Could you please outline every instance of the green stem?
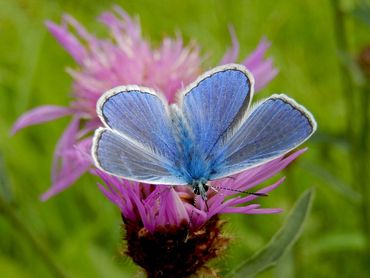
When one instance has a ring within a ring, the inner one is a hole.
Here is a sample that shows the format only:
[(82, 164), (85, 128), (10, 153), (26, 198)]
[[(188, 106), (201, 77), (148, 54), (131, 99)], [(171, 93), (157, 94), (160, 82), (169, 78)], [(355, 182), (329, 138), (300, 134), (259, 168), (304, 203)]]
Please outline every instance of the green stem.
[(49, 253), (45, 248), (35, 237), (24, 223), (19, 218), (14, 211), (14, 210), (0, 195), (0, 211), (20, 235), (21, 235), (26, 239), (33, 249), (40, 257), (53, 275), (53, 277), (64, 278), (66, 276), (63, 271), (56, 263), (52, 258)]
[[(367, 166), (368, 164), (369, 136), (369, 95), (370, 93), (369, 84), (365, 85), (362, 91), (359, 106), (360, 111), (358, 115), (360, 119), (358, 133), (356, 127), (356, 123), (352, 120), (358, 118), (354, 115), (355, 109), (355, 97), (354, 93), (355, 89), (349, 67), (341, 61), (340, 65), (342, 88), (343, 93), (346, 104), (346, 114), (347, 124), (346, 131), (348, 140), (350, 144), (350, 152), (352, 188), (358, 187), (361, 193), (363, 199), (360, 208), (360, 213), (362, 216), (362, 227), (366, 240), (365, 259), (370, 264), (370, 209), (369, 205), (370, 201), (369, 178)], [(349, 48), (347, 34), (345, 28), (345, 13), (340, 9), (340, 0), (331, 0), (334, 12), (334, 23), (337, 46), (340, 54), (349, 54)]]
[[(298, 194), (296, 188), (296, 181), (294, 173), (294, 166), (289, 165), (285, 170), (286, 181), (285, 188), (287, 195), (288, 201), (289, 199), (290, 204), (294, 204), (298, 197)], [(293, 275), (290, 277), (295, 277), (298, 272), (299, 274), (299, 271), (301, 264), (300, 258), (301, 248), (298, 242), (288, 251), (289, 253), (288, 257), (289, 256), (291, 257), (291, 261), (293, 264), (291, 271)]]
[[(353, 144), (354, 137), (353, 126), (352, 118), (354, 114), (354, 86), (351, 77), (350, 71), (343, 61), (339, 60), (339, 64), (342, 86), (342, 90), (343, 96), (345, 100), (346, 106), (346, 128), (347, 138), (350, 144)], [(341, 9), (339, 0), (331, 0), (334, 14), (334, 28), (338, 54), (341, 55), (349, 53), (349, 47), (347, 35), (345, 27), (345, 14)]]
[(369, 143), (370, 139), (369, 132), (370, 125), (369, 124), (369, 116), (370, 94), (370, 84), (367, 84), (363, 89), (361, 93), (361, 123), (359, 135), (358, 154), (358, 181), (359, 181), (362, 198), (362, 207), (361, 205), (363, 229), (366, 239), (366, 259), (370, 264), (370, 202), (369, 177), (368, 170), (369, 148)]

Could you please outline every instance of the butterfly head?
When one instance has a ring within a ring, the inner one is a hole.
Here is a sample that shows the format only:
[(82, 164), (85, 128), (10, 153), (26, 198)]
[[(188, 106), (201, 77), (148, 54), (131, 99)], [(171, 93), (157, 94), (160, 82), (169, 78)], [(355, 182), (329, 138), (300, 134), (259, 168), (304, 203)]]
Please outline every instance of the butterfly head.
[(207, 201), (207, 194), (206, 194), (209, 189), (209, 185), (207, 185), (207, 181), (202, 179), (200, 180), (194, 180), (192, 183), (192, 190), (194, 194), (199, 195), (201, 196), (204, 201)]

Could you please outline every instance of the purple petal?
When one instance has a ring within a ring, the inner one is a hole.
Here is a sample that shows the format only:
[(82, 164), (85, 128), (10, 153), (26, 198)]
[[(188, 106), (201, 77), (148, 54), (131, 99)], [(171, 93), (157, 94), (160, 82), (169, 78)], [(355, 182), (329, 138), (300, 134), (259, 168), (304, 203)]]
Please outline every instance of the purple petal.
[(235, 31), (235, 29), (230, 24), (229, 28), (229, 32), (231, 37), (232, 42), (232, 46), (227, 50), (222, 59), (220, 63), (220, 65), (237, 62), (236, 61), (239, 53), (239, 44)]
[(109, 190), (104, 186), (102, 184), (98, 184), (99, 189), (102, 191), (106, 198), (119, 207), (121, 206), (121, 199), (117, 198), (116, 192)]
[(72, 109), (60, 106), (47, 105), (39, 107), (33, 109), (20, 116), (14, 125), (11, 133), (14, 134), (19, 130), (25, 127), (32, 125), (38, 124), (49, 121), (54, 120), (59, 118), (73, 113)]
[(162, 205), (166, 205), (166, 210), (167, 218), (170, 222), (175, 224), (178, 225), (182, 222), (181, 221), (185, 220), (189, 223), (189, 217), (183, 203), (174, 189), (171, 187), (167, 194), (166, 203)]
[(86, 135), (90, 132), (93, 131), (98, 128), (101, 124), (100, 119), (96, 118), (96, 119), (89, 120), (79, 131), (77, 136), (80, 138)]
[(90, 161), (91, 163), (92, 164), (93, 164), (93, 160), (91, 154), (92, 141), (92, 137), (88, 137), (79, 142), (75, 145), (74, 144), (74, 148), (81, 156), (82, 160)]
[(148, 211), (145, 206), (141, 200), (140, 195), (136, 193), (132, 187), (128, 187), (127, 189), (130, 197), (133, 201), (143, 223), (144, 227), (148, 228), (149, 230), (152, 226), (151, 225), (152, 219), (148, 215)]
[[(303, 149), (298, 150), (291, 154), (283, 158), (280, 158), (276, 160), (270, 162), (264, 165), (261, 165), (253, 175), (249, 177), (248, 184), (246, 187), (241, 187), (242, 190), (246, 190), (272, 177), (285, 168), (292, 162), (307, 150), (307, 148), (303, 148)], [(243, 173), (239, 175), (241, 175), (240, 179), (242, 179), (242, 177)], [(239, 181), (239, 176), (238, 179)]]
[(265, 208), (261, 209), (254, 209), (250, 210), (247, 212), (245, 213), (250, 214), (274, 214), (282, 212), (284, 210), (277, 208)]
[(48, 29), (51, 33), (70, 55), (80, 64), (82, 64), (83, 60), (87, 55), (86, 50), (85, 48), (75, 36), (67, 30), (67, 26), (60, 26), (50, 21), (46, 21), (45, 24)]
[(260, 90), (268, 84), (271, 80), (275, 78), (279, 71), (273, 67), (273, 64), (272, 59), (269, 59), (261, 63), (259, 67), (254, 69), (253, 72), (256, 81), (255, 84), (255, 90), (258, 91)]
[(104, 195), (112, 202), (118, 206), (126, 219), (135, 220), (136, 218), (136, 213), (135, 206), (131, 198), (131, 192), (129, 189), (133, 186), (138, 186), (138, 183), (131, 183), (125, 180), (121, 179), (111, 176), (104, 172), (100, 170), (95, 169), (91, 169), (90, 172), (94, 175), (98, 175), (104, 182), (107, 188), (99, 185), (100, 189), (102, 190)]
[[(308, 149), (304, 148), (285, 157), (281, 157), (257, 167), (243, 172), (234, 176), (234, 179), (223, 179), (215, 182), (216, 185), (221, 185), (224, 187), (232, 188), (245, 191), (257, 185), (271, 177), (275, 175), (290, 164), (294, 160), (302, 154)], [(226, 195), (230, 195), (227, 191)]]
[[(207, 214), (206, 212), (201, 210), (186, 202), (184, 205), (186, 209), (188, 216), (189, 214), (189, 219), (191, 219), (191, 224), (193, 228), (198, 227), (204, 224), (207, 220), (211, 218), (211, 216), (209, 216), (209, 211)], [(190, 216), (191, 214), (191, 218)]]
[(264, 59), (265, 53), (270, 46), (270, 42), (265, 38), (263, 38), (258, 45), (254, 52), (253, 52), (241, 63), (244, 65), (251, 71), (254, 77), (255, 81), (255, 90), (256, 92), (263, 88), (269, 82), (277, 75), (278, 71), (274, 66), (273, 68), (272, 59)]
[(81, 175), (87, 171), (90, 166), (90, 163), (84, 163), (86, 164), (82, 164), (77, 167), (73, 169), (67, 174), (62, 177), (55, 182), (50, 189), (41, 196), (41, 200), (44, 201), (48, 200), (51, 197), (64, 190), (73, 184)]
[(72, 185), (76, 180), (88, 170), (91, 164), (90, 156), (86, 155), (83, 150), (91, 144), (91, 139), (88, 138), (78, 143), (76, 136), (78, 131), (80, 119), (75, 116), (65, 131), (58, 143), (55, 151), (52, 172), (52, 185), (49, 191), (43, 194), (40, 198), (44, 201), (65, 189)]
[[(229, 206), (234, 206), (240, 204), (241, 204), (252, 201), (260, 197), (261, 196), (252, 195), (247, 196), (242, 198), (238, 198), (230, 199), (228, 205)], [(280, 179), (275, 183), (262, 189), (257, 191), (256, 193), (262, 193), (266, 194), (270, 192), (282, 184), (285, 179), (285, 177), (284, 177)]]
[(271, 44), (264, 36), (259, 43), (256, 48), (252, 53), (248, 55), (242, 63), (243, 64), (249, 69), (251, 70), (258, 67), (260, 65), (261, 61), (263, 61), (265, 53), (270, 46)]
[(52, 180), (54, 184), (58, 178), (59, 174), (63, 169), (58, 169), (62, 166), (67, 164), (75, 162), (73, 161), (68, 162), (65, 161), (67, 157), (66, 154), (69, 150), (73, 149), (74, 144), (76, 144), (77, 140), (76, 136), (78, 131), (80, 119), (76, 117), (72, 119), (72, 120), (68, 127), (65, 130), (57, 145), (54, 153), (54, 157), (52, 167)]
[(260, 205), (256, 204), (252, 204), (244, 207), (228, 207), (223, 209), (221, 213), (244, 213), (244, 214), (249, 212), (250, 211), (254, 210), (260, 207)]
[[(95, 43), (96, 41), (95, 37), (90, 34), (76, 19), (71, 16), (67, 14), (66, 13), (63, 17), (63, 22), (66, 26), (67, 24), (71, 25), (80, 37), (90, 44)], [(85, 51), (85, 48), (83, 48), (83, 51)]]

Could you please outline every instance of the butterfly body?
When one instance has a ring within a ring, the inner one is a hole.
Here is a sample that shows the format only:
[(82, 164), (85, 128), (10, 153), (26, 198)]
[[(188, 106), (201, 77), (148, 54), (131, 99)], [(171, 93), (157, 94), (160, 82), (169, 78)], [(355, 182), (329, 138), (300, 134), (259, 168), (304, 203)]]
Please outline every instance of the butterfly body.
[(191, 186), (193, 191), (197, 195), (201, 195), (206, 197), (205, 193), (209, 190), (206, 184), (209, 179), (211, 166), (211, 162), (206, 160), (201, 156), (199, 155), (199, 151), (194, 141), (194, 137), (189, 129), (184, 119), (175, 105), (172, 105), (172, 115), (173, 130), (177, 143), (178, 156), (175, 163), (176, 167), (173, 170), (173, 174), (178, 176), (185, 181), (187, 185)]
[(253, 93), (253, 77), (243, 66), (232, 64), (215, 68), (201, 76), (181, 93), (179, 104), (168, 105), (161, 95), (148, 88), (133, 86), (125, 86), (114, 88), (103, 95), (97, 105), (97, 111), (105, 127), (97, 130), (94, 137), (92, 151), (96, 166), (111, 174), (131, 180), (154, 184), (181, 185), (190, 185), (194, 193), (206, 200), (209, 181), (226, 177), (257, 166), (284, 155), (308, 139), (316, 129), (316, 122), (307, 110), (285, 95), (274, 95), (250, 109), (250, 103)]

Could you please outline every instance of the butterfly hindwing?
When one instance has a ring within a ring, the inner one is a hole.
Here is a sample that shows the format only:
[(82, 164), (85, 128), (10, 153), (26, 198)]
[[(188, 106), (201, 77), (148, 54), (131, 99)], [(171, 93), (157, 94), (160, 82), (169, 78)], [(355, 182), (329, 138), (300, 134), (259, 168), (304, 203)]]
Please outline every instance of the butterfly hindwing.
[(235, 133), (230, 135), (215, 151), (217, 158), (211, 179), (216, 179), (231, 175), (256, 166), (285, 154), (304, 142), (313, 134), (316, 128), (316, 123), (311, 114), (303, 107), (299, 105), (293, 100), (284, 95), (273, 95), (254, 108), (240, 127)]
[(164, 157), (153, 149), (144, 146), (140, 143), (125, 136), (116, 131), (106, 128), (100, 128), (95, 133), (92, 151), (95, 164), (104, 171), (117, 176), (124, 177), (127, 179), (132, 180), (149, 183), (160, 184), (185, 184), (184, 180), (176, 174), (176, 169), (173, 168), (173, 162)]
[(233, 64), (218, 67), (206, 73), (199, 78), (185, 90), (180, 101), (180, 106), (187, 121), (197, 146), (201, 155), (206, 156), (210, 154), (217, 142), (221, 140), (226, 130), (231, 129), (240, 122), (247, 110), (253, 93), (254, 79), (244, 66)]

